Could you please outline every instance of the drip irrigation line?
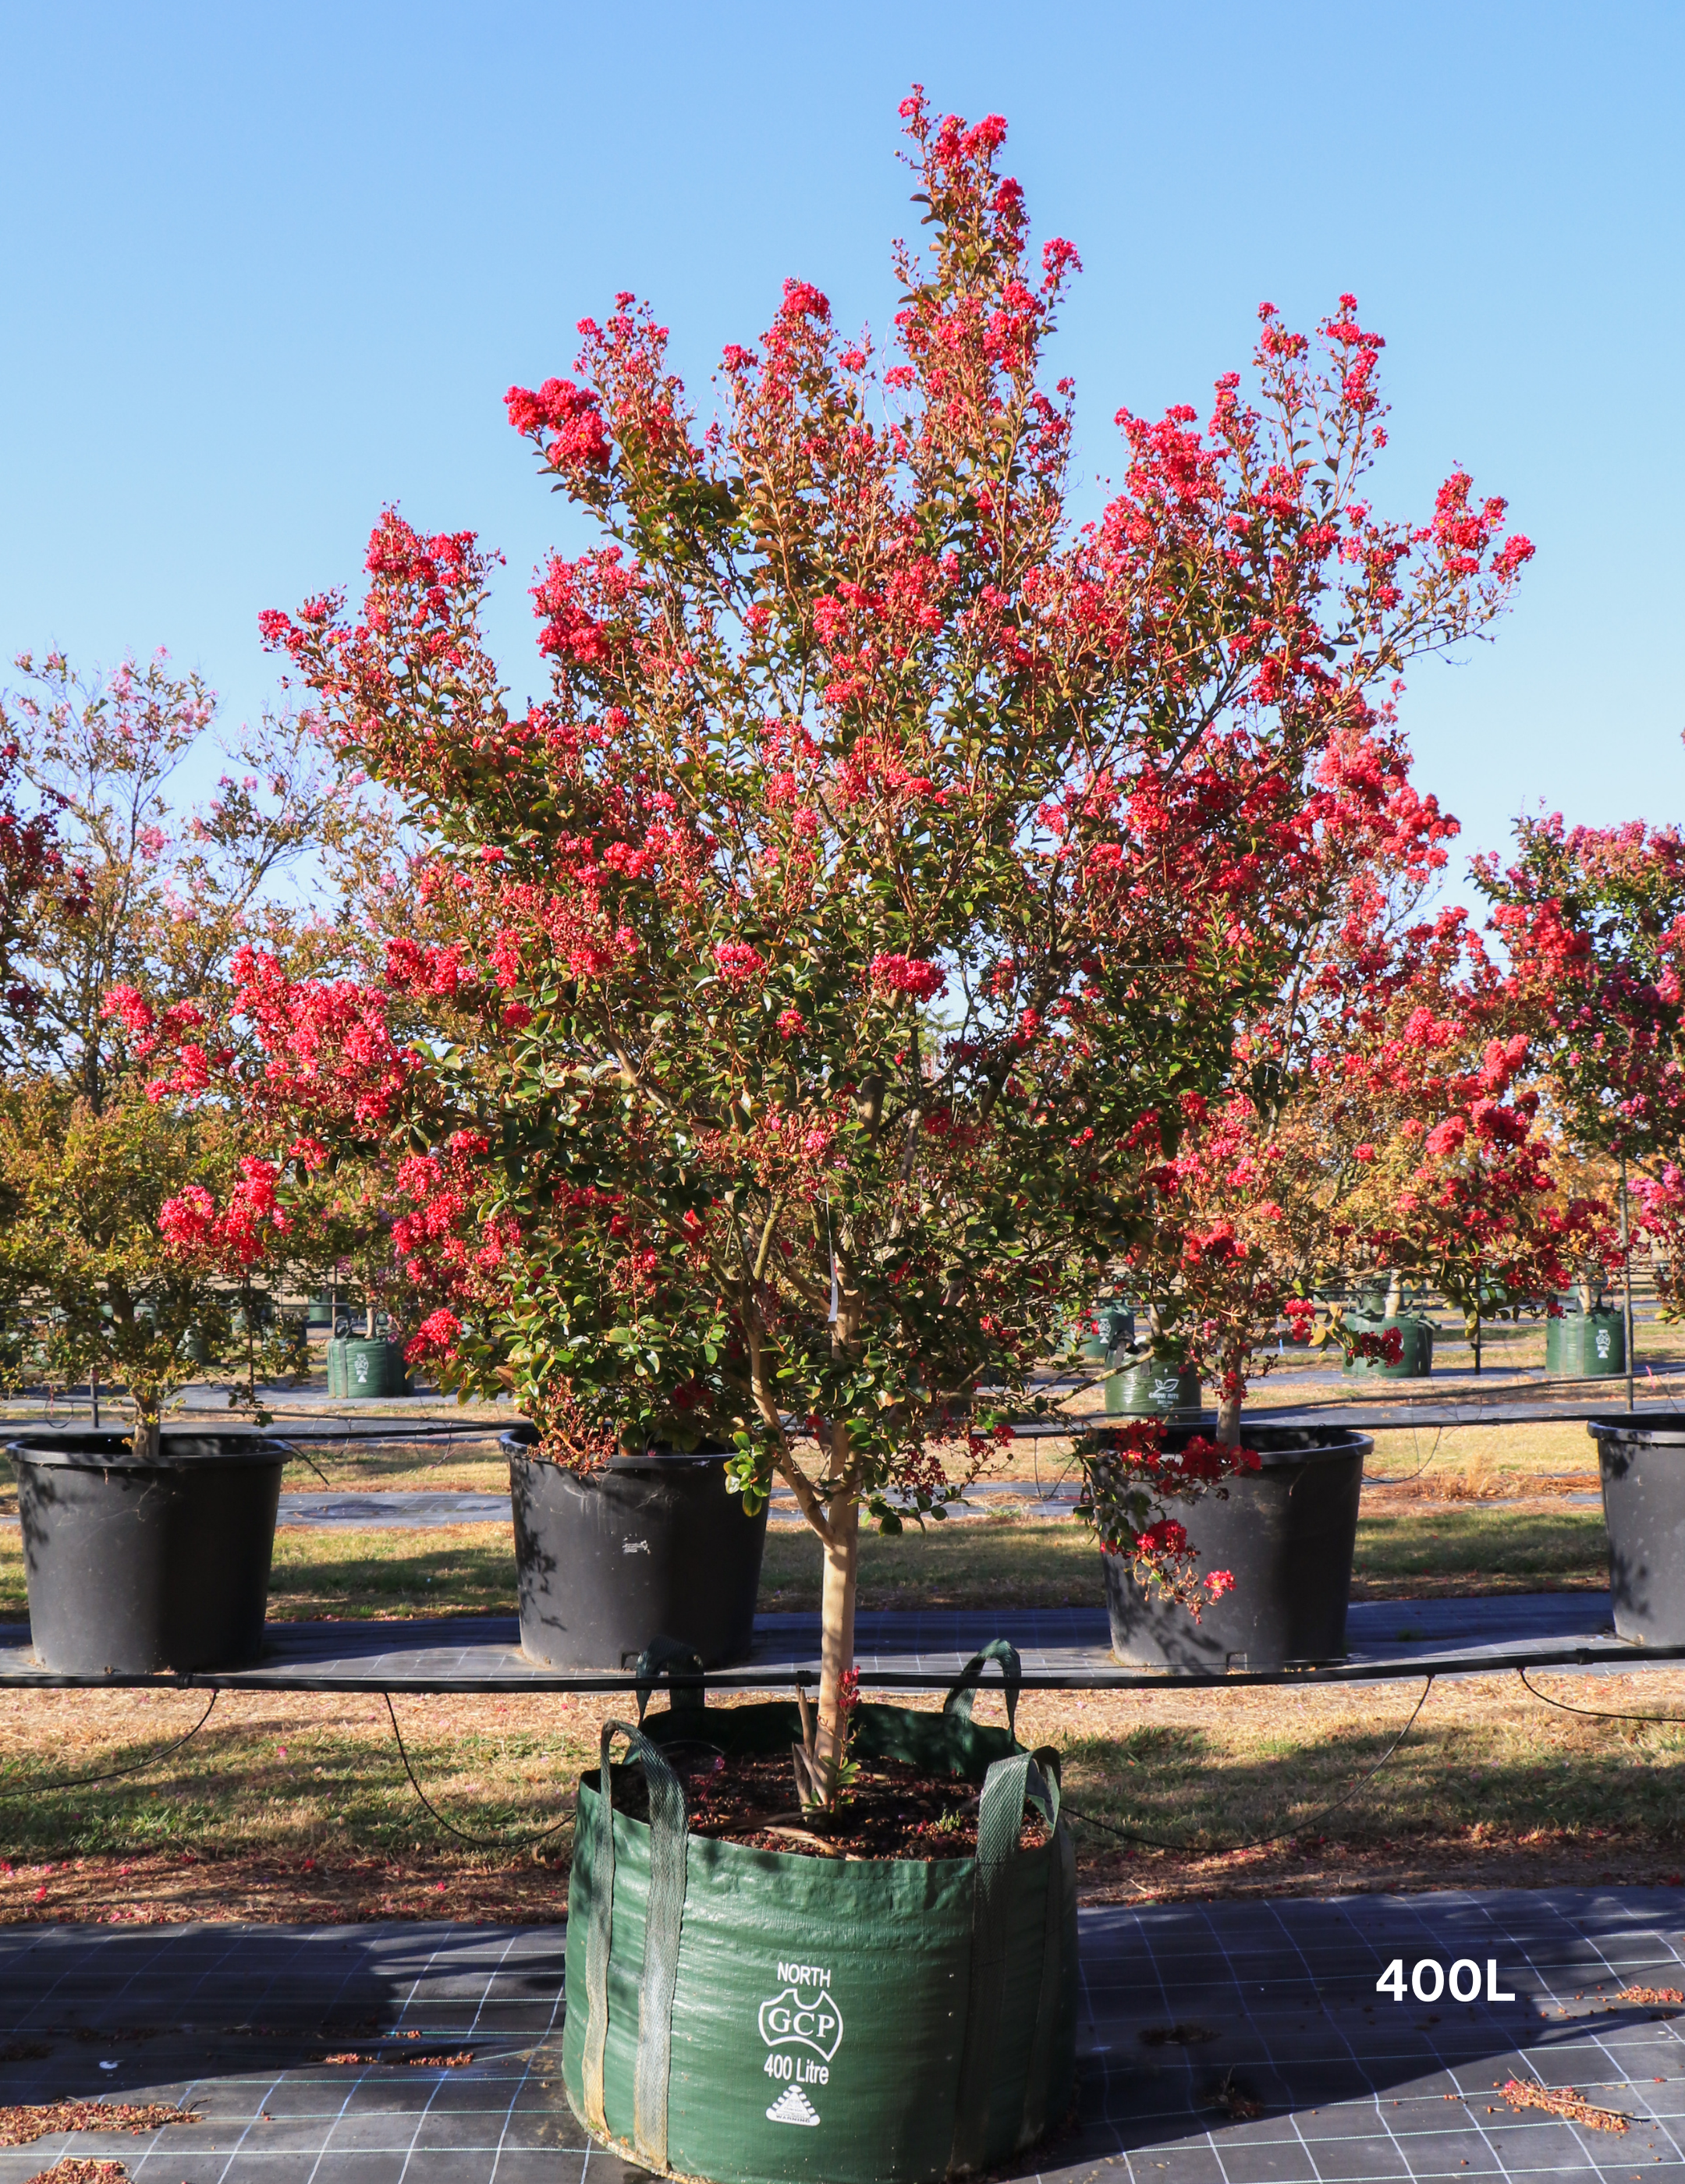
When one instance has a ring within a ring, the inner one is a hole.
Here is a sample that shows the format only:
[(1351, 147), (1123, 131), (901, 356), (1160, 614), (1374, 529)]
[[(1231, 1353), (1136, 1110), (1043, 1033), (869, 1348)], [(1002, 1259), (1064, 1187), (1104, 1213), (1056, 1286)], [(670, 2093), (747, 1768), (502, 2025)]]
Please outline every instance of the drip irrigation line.
[(410, 1762), (389, 1691), (382, 1691), (402, 1763), (411, 1789), (436, 1823), (458, 1839), (474, 1847), (505, 1849), (527, 1849), (548, 1838), (572, 1823), (572, 1814), (566, 1814), (550, 1827), (533, 1835), (516, 1838), (505, 1836), (483, 1836), (462, 1830), (439, 1813), (421, 1786)]
[(1562, 1701), (1543, 1691), (1530, 1682), (1525, 1668), (1515, 1670), (1522, 1684), (1532, 1696), (1554, 1708), (1593, 1719), (1685, 1726), (1685, 1715), (1645, 1714), (1587, 1708)]
[[(1402, 1477), (1371, 1478), (1365, 1480), (1365, 1484), (1379, 1486), (1388, 1487), (1410, 1483), (1422, 1476), (1436, 1458), (1439, 1443), (1446, 1429), (1442, 1424), (1436, 1427), (1434, 1440), (1426, 1458), (1421, 1461), (1415, 1471)], [(1420, 1440), (1416, 1420), (1413, 1417), (1409, 1421), (1415, 1452), (1420, 1457)]]
[(132, 1765), (90, 1775), (26, 1784), (10, 1795), (20, 1795), (25, 1788), (30, 1794), (94, 1786), (144, 1772), (185, 1746), (208, 1722), (220, 1691), (213, 1687), (210, 1700), (201, 1717), (186, 1734), (167, 1747)]
[(1356, 1797), (1391, 1760), (1414, 1724), (1430, 1694), (1437, 1672), (1428, 1672), (1422, 1693), (1407, 1720), (1378, 1760), (1337, 1798), (1306, 1820), (1274, 1833), (1223, 1846), (1203, 1846), (1167, 1841), (1105, 1822), (1074, 1807), (1067, 1798), (1062, 1808), (1083, 1823), (1126, 1841), (1161, 1850), (1222, 1857), (1246, 1850), (1267, 1847), (1303, 1834), (1307, 1829), (1320, 1825)]
[(315, 1473), (324, 1486), (333, 1491), (332, 1484), (326, 1474), (310, 1455), (289, 1440), (280, 1444), (288, 1450), (288, 1458), (304, 1462)]

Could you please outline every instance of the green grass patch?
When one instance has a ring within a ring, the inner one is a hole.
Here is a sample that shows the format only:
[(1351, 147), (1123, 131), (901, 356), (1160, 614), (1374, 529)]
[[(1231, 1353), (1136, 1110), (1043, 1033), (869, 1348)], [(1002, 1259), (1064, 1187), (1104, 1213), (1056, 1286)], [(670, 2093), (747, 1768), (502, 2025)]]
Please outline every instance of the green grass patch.
[[(923, 1531), (912, 1525), (896, 1537), (863, 1532), (860, 1547), (859, 1607), (868, 1610), (987, 1607), (1018, 1607), (1099, 1605), (1103, 1599), (1099, 1555), (1091, 1536), (1074, 1521), (1017, 1521), (1006, 1518), (931, 1524)], [(822, 1550), (813, 1535), (786, 1527), (769, 1528), (761, 1591), (762, 1609), (780, 1613), (817, 1607), (821, 1593)]]
[(1541, 1590), (1603, 1585), (1607, 1580), (1607, 1540), (1600, 1507), (1555, 1505), (1409, 1504), (1396, 1512), (1383, 1509), (1360, 1516), (1353, 1580), (1370, 1596), (1431, 1592), (1436, 1581), (1454, 1580), (1459, 1591)]

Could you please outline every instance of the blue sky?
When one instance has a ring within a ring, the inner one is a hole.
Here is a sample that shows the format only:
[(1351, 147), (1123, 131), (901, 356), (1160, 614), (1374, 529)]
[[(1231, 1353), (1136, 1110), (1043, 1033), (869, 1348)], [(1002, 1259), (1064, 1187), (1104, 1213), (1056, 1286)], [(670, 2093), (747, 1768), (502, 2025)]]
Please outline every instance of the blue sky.
[(1684, 560), (1678, 538), (1683, 8), (1657, 5), (1223, 4), (734, 6), (390, 5), (89, 6), (0, 4), (0, 247), (7, 325), (0, 349), (0, 649), (59, 644), (88, 663), (164, 644), (248, 713), (274, 689), (256, 615), (357, 575), (370, 523), (388, 499), (427, 527), (472, 526), (509, 557), (494, 634), (518, 692), (541, 682), (523, 590), (547, 545), (581, 543), (503, 419), (503, 389), (571, 366), (576, 320), (627, 287), (653, 300), (699, 395), (723, 343), (759, 333), (789, 273), (823, 287), (844, 324), (888, 324), (890, 238), (912, 228), (895, 109), (915, 78), (944, 109), (1003, 112), (1038, 233), (1069, 235), (1085, 258), (1056, 359), (1079, 382), (1083, 476), (1118, 469), (1113, 413), (1195, 400), (1249, 352), (1260, 298), (1307, 325), (1347, 288), (1385, 337), (1393, 440), (1377, 500), (1389, 512), (1420, 511), (1453, 460), (1509, 501), (1539, 554), (1494, 644), (1414, 670), (1405, 707), (1421, 780), (1464, 818), (1465, 846), (1500, 845), (1515, 810), (1541, 802), (1589, 822), (1685, 816), (1685, 706), (1672, 668)]

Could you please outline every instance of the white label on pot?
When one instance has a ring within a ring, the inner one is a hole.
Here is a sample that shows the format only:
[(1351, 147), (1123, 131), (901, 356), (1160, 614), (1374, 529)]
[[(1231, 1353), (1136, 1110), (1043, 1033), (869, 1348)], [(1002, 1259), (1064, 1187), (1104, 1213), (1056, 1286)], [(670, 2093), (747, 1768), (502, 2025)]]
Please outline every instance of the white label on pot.
[(817, 2126), (822, 2120), (801, 2087), (792, 2085), (788, 2086), (777, 2101), (765, 2111), (767, 2120), (773, 2122), (810, 2126)]
[(830, 1992), (829, 1971), (816, 1966), (779, 1964), (779, 1976), (798, 1975), (795, 1981), (761, 2004), (757, 2018), (762, 2039), (771, 2050), (806, 2048), (829, 2065), (840, 2047), (845, 2031), (840, 2007)]

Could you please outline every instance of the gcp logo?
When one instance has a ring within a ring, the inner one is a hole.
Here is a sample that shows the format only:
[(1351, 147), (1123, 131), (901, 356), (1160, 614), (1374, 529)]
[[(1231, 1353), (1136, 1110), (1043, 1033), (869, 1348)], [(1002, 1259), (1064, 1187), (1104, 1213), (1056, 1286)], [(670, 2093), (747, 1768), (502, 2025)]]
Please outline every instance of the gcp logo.
[(759, 2027), (762, 2039), (769, 2048), (806, 2047), (828, 2064), (834, 2059), (843, 2038), (844, 2026), (840, 2008), (831, 1995), (822, 1990), (810, 1990), (791, 1986), (759, 2006)]

